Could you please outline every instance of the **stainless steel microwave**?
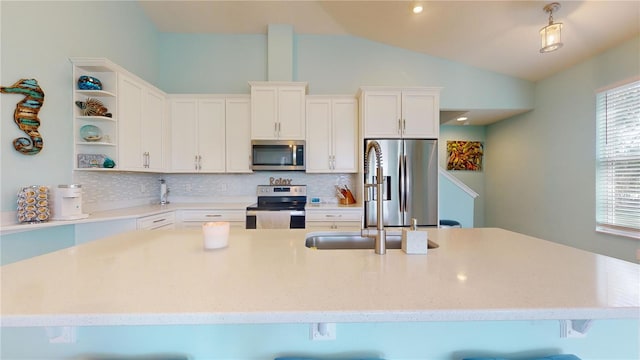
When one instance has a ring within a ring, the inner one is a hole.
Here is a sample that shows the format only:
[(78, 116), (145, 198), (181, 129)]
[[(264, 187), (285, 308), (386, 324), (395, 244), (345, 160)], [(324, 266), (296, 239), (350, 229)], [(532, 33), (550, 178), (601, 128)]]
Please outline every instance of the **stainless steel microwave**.
[(299, 140), (290, 141), (282, 140), (252, 140), (252, 170), (305, 170), (305, 141)]

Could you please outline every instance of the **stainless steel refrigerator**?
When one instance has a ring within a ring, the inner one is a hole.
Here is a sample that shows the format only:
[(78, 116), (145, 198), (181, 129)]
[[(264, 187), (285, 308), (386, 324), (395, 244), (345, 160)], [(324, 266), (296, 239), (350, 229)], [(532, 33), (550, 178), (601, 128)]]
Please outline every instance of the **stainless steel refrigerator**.
[[(366, 139), (364, 145), (366, 151), (368, 143), (375, 140), (379, 143), (382, 153), (383, 175), (385, 179), (383, 194), (383, 215), (385, 227), (402, 227), (411, 226), (411, 218), (416, 218), (418, 226), (438, 226), (438, 153), (437, 140), (409, 139)], [(376, 199), (375, 188), (364, 189), (371, 192), (370, 201), (365, 201), (364, 208), (365, 214), (365, 227), (376, 227)], [(373, 150), (368, 158), (368, 174), (365, 174), (365, 182), (370, 183), (375, 183), (376, 167), (376, 157)]]

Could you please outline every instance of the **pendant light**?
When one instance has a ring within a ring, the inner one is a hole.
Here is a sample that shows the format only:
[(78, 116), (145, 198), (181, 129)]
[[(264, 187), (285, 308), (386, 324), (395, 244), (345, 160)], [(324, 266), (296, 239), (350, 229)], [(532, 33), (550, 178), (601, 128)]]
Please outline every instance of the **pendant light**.
[(540, 30), (541, 42), (541, 47), (540, 52), (545, 53), (555, 51), (563, 46), (561, 39), (562, 23), (553, 23), (553, 13), (558, 11), (561, 7), (559, 3), (554, 2), (544, 6), (543, 10), (549, 14), (549, 20), (548, 25), (544, 27)]

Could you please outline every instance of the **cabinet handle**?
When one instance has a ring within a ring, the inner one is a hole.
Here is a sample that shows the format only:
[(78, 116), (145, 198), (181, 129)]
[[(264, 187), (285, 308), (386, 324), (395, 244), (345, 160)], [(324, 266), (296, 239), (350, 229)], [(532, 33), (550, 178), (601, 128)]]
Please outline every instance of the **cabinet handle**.
[(201, 162), (202, 158), (201, 155), (198, 155), (198, 170), (201, 170), (202, 169)]
[(398, 134), (402, 134), (402, 128), (401, 119), (398, 119), (398, 125), (397, 129), (399, 130), (397, 130)]
[(167, 219), (156, 219), (158, 220), (154, 220), (153, 223), (158, 223), (167, 221)]
[(403, 119), (402, 122), (402, 130), (403, 134), (406, 134), (406, 119)]
[(277, 138), (278, 134), (278, 122), (275, 122), (274, 125), (274, 136), (276, 136)]
[(195, 170), (198, 170), (198, 155), (195, 155), (194, 160), (194, 164)]
[(341, 218), (342, 216), (341, 214), (335, 215), (328, 214), (324, 216), (327, 218)]
[(205, 217), (222, 217), (222, 215), (220, 214), (209, 214), (205, 215)]

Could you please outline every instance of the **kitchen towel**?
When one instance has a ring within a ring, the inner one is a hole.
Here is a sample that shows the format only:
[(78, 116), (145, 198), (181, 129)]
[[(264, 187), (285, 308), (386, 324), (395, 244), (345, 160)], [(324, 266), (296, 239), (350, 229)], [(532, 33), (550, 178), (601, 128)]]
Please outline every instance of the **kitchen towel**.
[(286, 229), (290, 228), (290, 213), (286, 211), (260, 211), (256, 213), (256, 229)]

